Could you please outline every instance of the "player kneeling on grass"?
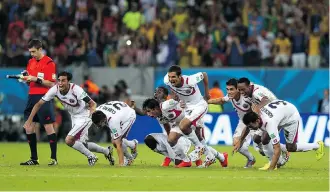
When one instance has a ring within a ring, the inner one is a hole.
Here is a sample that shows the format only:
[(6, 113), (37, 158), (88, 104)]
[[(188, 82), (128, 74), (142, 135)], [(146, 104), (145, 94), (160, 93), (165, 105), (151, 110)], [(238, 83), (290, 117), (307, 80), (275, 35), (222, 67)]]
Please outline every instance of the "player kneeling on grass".
[(169, 159), (170, 161), (174, 161), (176, 166), (177, 166), (182, 162), (189, 162), (190, 160), (187, 154), (191, 146), (191, 142), (186, 138), (181, 136), (178, 140), (177, 145), (181, 149), (175, 152), (169, 144), (167, 140), (167, 135), (166, 135), (162, 133), (151, 133), (145, 137), (144, 142), (151, 150), (155, 152), (163, 155)]
[[(117, 150), (118, 155), (119, 159), (119, 166), (126, 166), (130, 165), (137, 156), (137, 140), (129, 141), (126, 138), (132, 126), (136, 119), (135, 111), (124, 102), (118, 101), (113, 101), (100, 105), (92, 115), (92, 121), (99, 127), (108, 126), (111, 132), (112, 142)], [(127, 147), (131, 148), (131, 153), (127, 152)]]
[(253, 112), (249, 112), (244, 115), (243, 120), (244, 124), (251, 129), (256, 130), (260, 129), (267, 132), (271, 139), (273, 146), (274, 151), (272, 157), (270, 166), (267, 170), (271, 170), (275, 169), (281, 154), (280, 140), (279, 133), (279, 129), (283, 129), (286, 141), (286, 147), (289, 152), (303, 152), (312, 150), (316, 150), (316, 157), (319, 161), (324, 155), (324, 143), (320, 141), (316, 143), (297, 143), (298, 138), (298, 134), (299, 122), (301, 118), (299, 113), (296, 107), (292, 104), (286, 101), (280, 100), (275, 100), (260, 109), (260, 114)]
[(66, 144), (71, 147), (75, 149), (85, 155), (88, 159), (89, 165), (93, 166), (97, 162), (98, 158), (90, 151), (101, 153), (103, 153), (112, 166), (114, 163), (112, 156), (112, 150), (113, 150), (110, 146), (107, 148), (102, 147), (92, 142), (87, 142), (88, 138), (88, 131), (91, 125), (92, 125), (92, 121), (89, 116), (95, 110), (96, 104), (84, 91), (81, 87), (75, 84), (70, 82), (72, 78), (72, 74), (67, 72), (62, 72), (58, 74), (58, 83), (49, 90), (42, 98), (39, 102), (35, 104), (29, 117), (27, 121), (25, 122), (24, 127), (31, 126), (33, 118), (45, 102), (49, 101), (57, 97), (71, 116), (72, 125), (73, 125), (71, 130), (68, 134), (65, 140)]

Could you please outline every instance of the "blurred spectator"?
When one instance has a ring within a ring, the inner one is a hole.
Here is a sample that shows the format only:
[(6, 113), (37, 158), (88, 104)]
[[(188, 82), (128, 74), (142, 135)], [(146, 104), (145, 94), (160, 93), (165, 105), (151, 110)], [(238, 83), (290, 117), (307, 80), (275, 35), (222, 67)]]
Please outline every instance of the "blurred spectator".
[(108, 87), (109, 86), (103, 85), (101, 88), (99, 95), (98, 102), (98, 104), (102, 104), (107, 102), (110, 101), (112, 93), (111, 95), (111, 93)]
[(320, 42), (320, 34), (319, 29), (315, 28), (312, 34), (311, 33), (309, 37), (308, 48), (308, 64), (309, 68), (319, 68), (320, 66), (321, 61)]
[(136, 31), (144, 22), (144, 17), (138, 10), (138, 5), (135, 3), (133, 3), (130, 11), (129, 11), (124, 15), (123, 19), (123, 23), (125, 23), (126, 27), (131, 30)]
[(300, 26), (300, 28), (297, 28), (293, 33), (291, 37), (292, 47), (292, 66), (295, 68), (304, 68), (306, 63), (306, 57), (305, 53), (307, 41), (307, 38), (305, 34), (305, 30), (304, 27)]
[[(209, 91), (210, 99), (212, 99), (224, 97), (223, 91), (220, 88), (219, 82), (217, 81), (216, 80), (213, 84), (213, 86)], [(221, 113), (223, 111), (223, 107), (224, 106), (220, 105), (209, 104), (208, 107), (208, 112), (213, 113)]]
[(234, 66), (236, 67), (244, 65), (243, 56), (245, 50), (245, 46), (242, 44), (241, 43), (238, 36), (237, 36), (235, 32), (231, 32), (231, 34), (227, 37), (226, 42), (227, 42), (226, 49), (226, 53), (228, 57), (228, 65), (233, 67)]
[(320, 99), (318, 102), (318, 111), (316, 112), (320, 113), (329, 114), (329, 91), (327, 88), (325, 91), (324, 89), (323, 95), (323, 99)]
[(283, 65), (283, 66), (287, 67), (289, 62), (291, 51), (291, 44), (289, 38), (285, 37), (284, 33), (281, 31), (279, 31), (278, 34), (277, 38), (275, 39), (274, 46), (274, 57), (275, 55), (274, 62), (275, 66)]
[(258, 47), (261, 54), (261, 66), (271, 66), (272, 62), (271, 51), (272, 45), (270, 40), (270, 34), (265, 31), (263, 31), (260, 33), (262, 34), (257, 36)]
[(84, 76), (84, 81), (81, 87), (82, 87), (89, 96), (94, 100), (96, 100), (99, 94), (100, 90), (98, 86), (91, 80), (89, 76)]

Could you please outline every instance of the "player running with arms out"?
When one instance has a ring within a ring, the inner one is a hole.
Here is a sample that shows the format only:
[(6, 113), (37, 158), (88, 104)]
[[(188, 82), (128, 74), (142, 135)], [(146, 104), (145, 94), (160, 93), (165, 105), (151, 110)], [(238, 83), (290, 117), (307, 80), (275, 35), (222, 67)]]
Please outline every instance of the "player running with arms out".
[(72, 78), (72, 74), (67, 72), (62, 72), (58, 74), (58, 81), (57, 85), (53, 86), (34, 106), (30, 115), (27, 121), (25, 122), (24, 127), (30, 126), (34, 117), (46, 102), (52, 100), (56, 97), (63, 105), (67, 109), (71, 116), (72, 128), (68, 134), (65, 140), (66, 144), (71, 147), (75, 149), (83, 154), (88, 158), (88, 162), (91, 167), (96, 163), (98, 159), (91, 151), (101, 153), (103, 153), (112, 165), (115, 163), (112, 157), (112, 150), (113, 150), (110, 146), (107, 148), (102, 147), (92, 142), (87, 142), (88, 138), (88, 131), (92, 123), (90, 116), (94, 111), (96, 107), (96, 104), (87, 94), (81, 87), (73, 83), (70, 83)]
[[(205, 152), (206, 156), (204, 164), (209, 165), (215, 162), (215, 157), (212, 152), (209, 151), (205, 143), (202, 144), (199, 140), (195, 132), (192, 128), (192, 126), (196, 126), (198, 121), (204, 116), (208, 109), (208, 104), (204, 99), (202, 95), (197, 84), (202, 80), (204, 85), (204, 90), (206, 94), (209, 92), (208, 85), (208, 77), (206, 73), (202, 72), (190, 76), (182, 75), (181, 67), (177, 66), (171, 66), (168, 71), (164, 78), (164, 83), (171, 88), (171, 91), (175, 93), (179, 98), (182, 101), (186, 104), (186, 108), (184, 110), (185, 117), (180, 121), (179, 128), (188, 139), (196, 146), (194, 151), (190, 155), (191, 160), (195, 161), (201, 158), (202, 154)], [(207, 100), (209, 99), (209, 95), (206, 95), (205, 98)]]
[[(34, 39), (28, 43), (28, 50), (32, 57), (29, 61), (26, 70), (27, 74), (21, 79), (25, 81), (29, 84), (29, 90), (28, 101), (25, 108), (24, 113), (24, 118), (26, 121), (31, 112), (34, 105), (45, 95), (49, 88), (53, 86), (56, 79), (56, 66), (53, 60), (49, 57), (43, 54), (42, 43), (40, 40)], [(42, 124), (45, 128), (48, 138), (51, 151), (51, 159), (48, 165), (52, 166), (58, 164), (57, 159), (57, 138), (54, 130), (53, 123), (55, 122), (54, 105), (52, 100), (47, 102), (46, 102), (33, 119), (31, 125), (24, 127), (26, 132), (27, 138), (29, 144), (31, 155), (30, 160), (20, 163), (20, 165), (39, 165), (37, 149), (36, 127), (36, 123)]]
[[(112, 142), (114, 146), (117, 150), (117, 152), (119, 159), (119, 166), (126, 166), (130, 165), (137, 156), (137, 144), (136, 140), (130, 141), (126, 139), (127, 136), (132, 126), (136, 119), (135, 111), (124, 102), (120, 101), (112, 101), (103, 104), (97, 107), (95, 112), (92, 115), (92, 119), (93, 123), (97, 125), (98, 127), (102, 127), (107, 126), (111, 132)], [(127, 147), (131, 148), (131, 153), (127, 152)]]
[[(273, 101), (277, 99), (277, 97), (270, 90), (263, 86), (255, 84), (252, 84), (248, 78), (243, 77), (238, 80), (238, 86), (237, 86), (242, 95), (251, 98), (252, 104), (252, 110), (258, 113), (260, 113), (260, 109), (264, 106)], [(270, 142), (270, 138), (268, 134), (264, 131), (258, 130), (253, 137), (253, 141), (259, 146), (267, 157), (269, 161), (271, 161), (271, 157), (273, 153), (273, 148)], [(282, 152), (286, 154), (286, 158), (288, 161), (290, 155), (286, 149), (285, 145), (281, 145)], [(260, 168), (262, 170), (268, 169), (270, 163), (266, 163), (264, 167)]]
[[(233, 144), (235, 148), (235, 151), (237, 151), (247, 158), (247, 162), (244, 168), (250, 168), (256, 161), (254, 156), (248, 150), (248, 146), (250, 145), (251, 141), (252, 132), (251, 131), (250, 133), (248, 128), (246, 133), (245, 131), (246, 127), (242, 120), (243, 116), (248, 112), (251, 111), (251, 99), (240, 94), (239, 90), (237, 88), (237, 80), (233, 78), (234, 79), (229, 79), (226, 83), (226, 85), (227, 95), (224, 97), (207, 100), (209, 104), (223, 104), (227, 102), (231, 102), (232, 105), (237, 113), (239, 117), (239, 121), (234, 133), (233, 138)], [(242, 137), (244, 133), (245, 134), (247, 135), (242, 143), (237, 146), (241, 137)]]
[(255, 130), (260, 129), (266, 131), (270, 136), (274, 151), (269, 169), (269, 170), (273, 170), (276, 166), (279, 159), (281, 150), (280, 143), (280, 138), (279, 133), (282, 128), (285, 136), (287, 150), (291, 152), (303, 152), (312, 150), (316, 150), (316, 159), (319, 160), (324, 156), (324, 143), (320, 141), (316, 143), (297, 143), (298, 137), (299, 122), (301, 118), (299, 113), (296, 107), (292, 104), (286, 101), (280, 100), (275, 100), (270, 103), (262, 108), (260, 114), (253, 112), (249, 112), (243, 116), (243, 122), (251, 129)]

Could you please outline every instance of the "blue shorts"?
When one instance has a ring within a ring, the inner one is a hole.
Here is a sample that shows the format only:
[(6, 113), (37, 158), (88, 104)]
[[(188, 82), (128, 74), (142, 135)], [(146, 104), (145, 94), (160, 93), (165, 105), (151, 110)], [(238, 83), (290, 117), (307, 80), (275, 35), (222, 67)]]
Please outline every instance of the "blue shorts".
[[(33, 122), (37, 122), (43, 125), (47, 124), (51, 124), (55, 122), (55, 113), (54, 104), (53, 100), (49, 101), (48, 101), (43, 104), (33, 119)], [(34, 106), (44, 95), (29, 95), (28, 97), (28, 101), (26, 107), (24, 111), (24, 117), (25, 121), (27, 120)]]

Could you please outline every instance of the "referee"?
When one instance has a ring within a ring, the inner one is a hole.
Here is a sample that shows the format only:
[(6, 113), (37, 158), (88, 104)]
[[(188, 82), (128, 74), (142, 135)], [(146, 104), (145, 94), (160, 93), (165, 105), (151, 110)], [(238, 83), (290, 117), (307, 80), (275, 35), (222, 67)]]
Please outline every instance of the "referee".
[[(29, 85), (29, 90), (28, 101), (26, 107), (24, 111), (24, 119), (27, 120), (34, 106), (54, 84), (56, 79), (56, 75), (55, 70), (56, 66), (51, 58), (43, 54), (42, 43), (40, 40), (34, 39), (28, 43), (28, 49), (32, 57), (29, 61), (26, 70), (28, 75), (23, 78)], [(52, 166), (57, 165), (57, 138), (53, 126), (54, 121), (55, 123), (54, 105), (53, 101), (49, 101), (44, 104), (38, 112), (34, 119), (32, 124), (24, 127), (26, 131), (28, 143), (29, 143), (31, 155), (30, 160), (20, 163), (20, 165), (39, 165), (38, 159), (37, 146), (37, 142), (35, 130), (36, 124), (38, 122), (44, 126), (47, 133), (51, 151), (51, 159), (48, 165)]]

